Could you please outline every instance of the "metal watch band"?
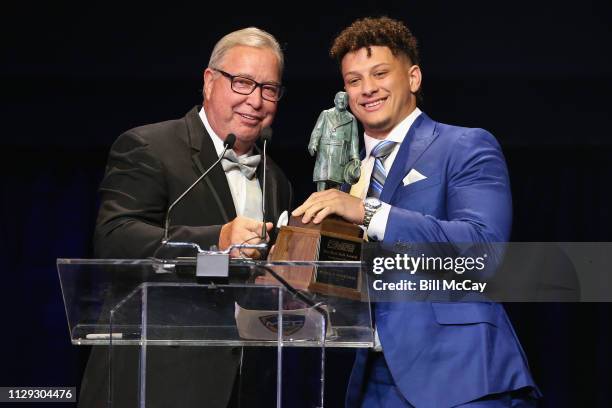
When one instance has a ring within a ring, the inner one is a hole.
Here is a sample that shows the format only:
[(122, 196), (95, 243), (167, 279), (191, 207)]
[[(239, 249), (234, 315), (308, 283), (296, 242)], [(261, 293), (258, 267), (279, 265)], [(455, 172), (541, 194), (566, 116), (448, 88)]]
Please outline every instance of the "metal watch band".
[(376, 212), (380, 209), (380, 206), (375, 208), (371, 207), (368, 203), (364, 203), (364, 207), (365, 213), (364, 217), (363, 226), (366, 228), (368, 228), (372, 218)]

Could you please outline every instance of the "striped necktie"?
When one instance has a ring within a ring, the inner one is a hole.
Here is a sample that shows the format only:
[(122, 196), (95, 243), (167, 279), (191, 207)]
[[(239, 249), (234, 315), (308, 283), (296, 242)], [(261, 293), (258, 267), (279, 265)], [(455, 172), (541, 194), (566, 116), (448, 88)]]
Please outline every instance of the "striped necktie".
[(391, 154), (397, 143), (389, 140), (383, 140), (376, 145), (369, 154), (374, 157), (375, 161), (370, 181), (370, 184), (367, 197), (374, 197), (379, 198), (381, 194), (386, 178), (387, 174), (383, 164), (385, 159)]

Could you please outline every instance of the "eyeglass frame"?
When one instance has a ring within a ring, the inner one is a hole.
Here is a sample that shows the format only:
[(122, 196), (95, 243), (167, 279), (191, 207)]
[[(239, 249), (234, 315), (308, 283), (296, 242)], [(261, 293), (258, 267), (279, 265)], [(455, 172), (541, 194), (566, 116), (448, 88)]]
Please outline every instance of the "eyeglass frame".
[[(279, 84), (271, 83), (260, 83), (250, 78), (244, 76), (238, 75), (233, 75), (227, 72), (217, 68), (210, 67), (210, 69), (218, 72), (230, 80), (230, 87), (233, 92), (243, 95), (249, 95), (253, 93), (255, 89), (260, 88), (261, 95), (262, 99), (272, 102), (278, 102), (282, 97), (286, 89), (283, 85)], [(234, 89), (234, 78), (240, 78), (252, 82), (254, 85), (251, 91), (247, 93), (240, 92)], [(278, 98), (274, 100), (266, 98), (263, 93), (263, 86), (274, 86), (278, 88)]]

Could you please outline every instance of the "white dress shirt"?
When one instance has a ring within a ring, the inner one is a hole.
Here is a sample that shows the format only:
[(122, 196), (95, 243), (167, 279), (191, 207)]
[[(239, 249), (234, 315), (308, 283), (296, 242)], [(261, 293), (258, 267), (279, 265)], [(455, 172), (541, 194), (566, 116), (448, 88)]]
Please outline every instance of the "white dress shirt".
[[(418, 107), (390, 131), (385, 140), (389, 140), (397, 142), (392, 151), (383, 163), (387, 176), (397, 155), (400, 146), (417, 117), (422, 113)], [(371, 137), (364, 133), (365, 151), (365, 156), (361, 166), (361, 174), (364, 179), (363, 188), (361, 192), (361, 198), (365, 199), (368, 192), (372, 171), (374, 164), (375, 158), (370, 155), (373, 148), (382, 140)], [(386, 203), (382, 203), (381, 207), (373, 216), (367, 229), (368, 236), (379, 241), (383, 241), (391, 206)], [(374, 336), (374, 351), (383, 351), (379, 337), (377, 327), (375, 327)]]
[[(400, 146), (407, 134), (410, 128), (422, 111), (418, 107), (390, 131), (385, 140), (390, 140), (397, 143), (392, 151), (383, 163), (386, 173), (388, 174), (398, 153)], [(382, 207), (378, 210), (372, 218), (367, 231), (368, 236), (379, 241), (383, 240), (391, 207), (388, 203), (382, 203)], [(365, 151), (366, 154), (361, 166), (362, 174), (367, 182), (361, 198), (365, 200), (368, 190), (369, 182), (371, 175), (375, 158), (369, 155), (373, 148), (382, 140), (371, 137), (364, 133)]]
[[(230, 189), (237, 216), (243, 216), (258, 220), (262, 220), (262, 191), (256, 174), (250, 181), (237, 167), (225, 173)], [(214, 132), (207, 119), (204, 109), (202, 108), (198, 113), (214, 145), (218, 156), (223, 152), (224, 146), (223, 140)], [(247, 153), (238, 157), (249, 156), (252, 152), (252, 150)]]

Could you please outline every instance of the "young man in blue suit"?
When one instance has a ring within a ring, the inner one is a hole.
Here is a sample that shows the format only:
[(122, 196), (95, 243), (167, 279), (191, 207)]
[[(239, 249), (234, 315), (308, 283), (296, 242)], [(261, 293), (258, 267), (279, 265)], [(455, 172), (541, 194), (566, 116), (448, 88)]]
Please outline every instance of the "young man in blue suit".
[[(351, 111), (363, 125), (365, 148), (360, 181), (348, 194), (334, 189), (312, 194), (292, 215), (303, 216), (303, 222), (321, 222), (327, 215), (336, 214), (349, 221), (366, 227), (369, 238), (400, 247), (413, 243), (441, 242), (450, 244), (471, 242), (484, 244), (509, 241), (511, 225), (511, 197), (507, 168), (500, 148), (494, 137), (485, 130), (456, 127), (435, 122), (417, 108), (422, 79), (416, 39), (402, 22), (383, 17), (357, 20), (335, 39), (330, 54), (339, 61)], [(540, 394), (530, 374), (525, 356), (502, 306), (494, 303), (398, 302), (373, 304), (376, 333), (376, 348), (358, 352), (349, 384), (346, 407), (534, 407)]]

